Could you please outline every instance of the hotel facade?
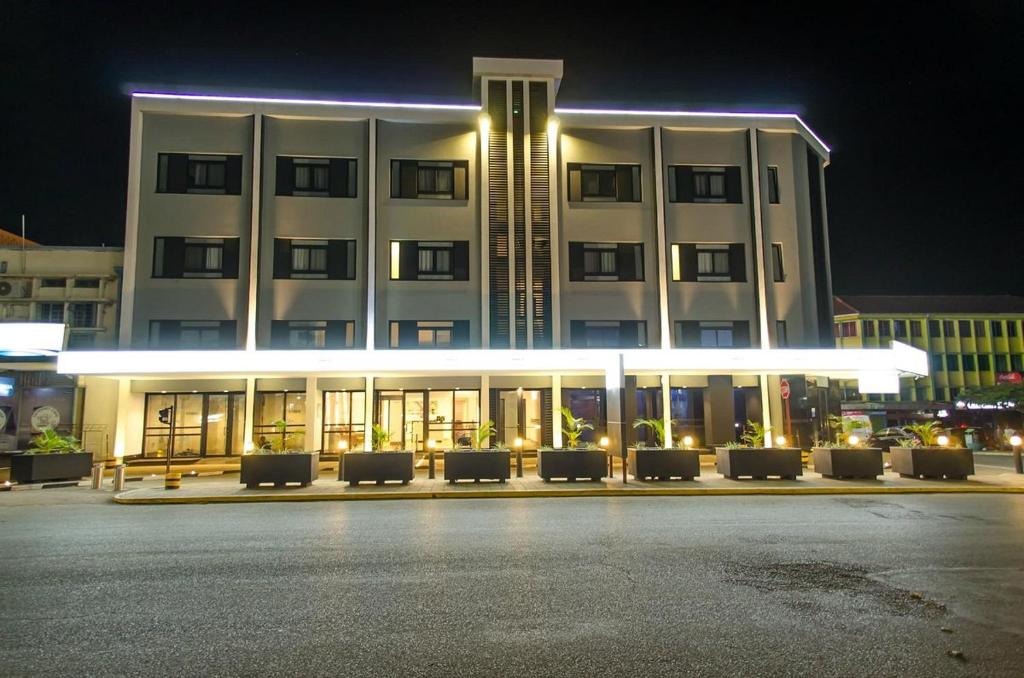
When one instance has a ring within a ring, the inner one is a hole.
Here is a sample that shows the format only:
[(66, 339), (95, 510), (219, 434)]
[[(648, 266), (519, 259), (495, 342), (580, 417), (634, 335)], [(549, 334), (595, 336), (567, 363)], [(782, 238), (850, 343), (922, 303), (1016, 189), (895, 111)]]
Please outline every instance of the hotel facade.
[(588, 419), (613, 450), (644, 439), (630, 424), (638, 416), (672, 419), (674, 436), (691, 435), (703, 446), (728, 442), (747, 419), (763, 422), (808, 446), (829, 412), (839, 413), (839, 380), (858, 380), (862, 392), (898, 390), (900, 376), (927, 374), (924, 353), (900, 344), (877, 350), (835, 350), (824, 175), (830, 150), (796, 115), (592, 109), (557, 105), (562, 61), (473, 59), (475, 101), (466, 105), (281, 99), (166, 93), (133, 94), (123, 289), (118, 350), (61, 353), (57, 371), (77, 376), (86, 387), (86, 419), (104, 419), (115, 432), (114, 456), (163, 457), (171, 446), (169, 425), (160, 421), (159, 410), (175, 406), (173, 450), (176, 456), (237, 455), (282, 435), (301, 439), (308, 450), (369, 449), (371, 426), (383, 426), (394, 449), (445, 449), (462, 445), (481, 421), (496, 422), (496, 443), (521, 438), (526, 449), (561, 445), (560, 407)]

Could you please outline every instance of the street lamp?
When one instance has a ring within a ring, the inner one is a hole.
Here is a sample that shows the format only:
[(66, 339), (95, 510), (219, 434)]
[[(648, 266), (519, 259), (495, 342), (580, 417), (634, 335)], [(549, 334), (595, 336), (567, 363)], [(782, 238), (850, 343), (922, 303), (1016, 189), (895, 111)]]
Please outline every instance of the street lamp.
[(1014, 434), (1010, 438), (1010, 442), (1013, 449), (1014, 468), (1016, 473), (1020, 474), (1024, 472), (1024, 464), (1022, 464), (1021, 445), (1022, 447), (1022, 436)]

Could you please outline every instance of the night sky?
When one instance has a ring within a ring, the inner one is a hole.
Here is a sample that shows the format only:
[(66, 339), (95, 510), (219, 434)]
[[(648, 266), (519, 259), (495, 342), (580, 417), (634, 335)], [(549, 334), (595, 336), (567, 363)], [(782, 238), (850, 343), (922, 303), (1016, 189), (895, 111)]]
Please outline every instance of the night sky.
[(673, 2), (670, 9), (645, 9), (641, 3), (570, 3), (531, 8), (525, 3), (421, 3), (405, 10), (395, 3), (287, 2), (265, 9), (256, 2), (68, 3), (0, 1), (0, 158), (0, 228), (19, 232), (21, 212), (27, 214), (29, 237), (45, 244), (123, 244), (131, 88), (151, 88), (224, 93), (472, 102), (471, 56), (563, 58), (566, 69), (558, 104), (798, 112), (833, 149), (832, 165), (826, 170), (834, 283), (836, 293), (1024, 293), (1022, 218), (1024, 134), (1020, 128), (1024, 2), (873, 4), (790, 6), (775, 3)]

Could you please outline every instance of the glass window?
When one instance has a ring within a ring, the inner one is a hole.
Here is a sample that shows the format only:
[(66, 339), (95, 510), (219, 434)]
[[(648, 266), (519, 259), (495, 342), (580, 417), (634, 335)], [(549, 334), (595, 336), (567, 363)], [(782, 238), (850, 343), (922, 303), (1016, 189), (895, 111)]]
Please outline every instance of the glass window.
[(861, 322), (862, 328), (862, 333), (864, 337), (875, 337), (875, 325), (874, 321), (870, 320), (865, 320)]
[(774, 282), (785, 282), (785, 275), (782, 244), (780, 243), (772, 243), (773, 269)]
[(64, 288), (66, 285), (66, 280), (63, 278), (42, 278), (40, 284), (41, 288)]
[(959, 370), (959, 356), (956, 354), (946, 354), (946, 367), (948, 372), (954, 372)]
[(907, 321), (903, 320), (894, 320), (893, 323), (894, 335), (898, 338), (907, 338)]
[(36, 309), (37, 317), (37, 321), (41, 322), (60, 323), (64, 322), (64, 303), (38, 303)]
[(588, 276), (617, 276), (617, 245), (611, 244), (585, 243), (584, 248), (584, 274)]
[(995, 372), (1007, 372), (1008, 362), (1008, 357), (1002, 354), (998, 354), (994, 356), (995, 366)]
[(365, 424), (365, 393), (361, 391), (325, 391), (323, 410), (323, 449), (325, 453), (341, 453), (347, 450), (361, 450), (364, 446)]
[(972, 336), (972, 323), (967, 320), (959, 320), (958, 323), (958, 328), (959, 336), (963, 338), (968, 338)]
[(727, 196), (726, 191), (726, 171), (724, 167), (695, 167), (693, 170), (694, 196), (697, 201), (714, 202), (725, 202)]
[(1011, 355), (1011, 371), (1016, 372), (1020, 372), (1024, 371), (1024, 357), (1020, 354)]
[(418, 269), (418, 276), (425, 279), (451, 279), (453, 273), (452, 269), (454, 242), (418, 242), (417, 247)]
[(697, 250), (698, 275), (730, 276), (730, 259), (728, 250)]
[(993, 337), (1003, 337), (1003, 325), (1002, 321), (990, 321), (991, 335)]
[(305, 158), (293, 158), (294, 180), (294, 190), (298, 192), (325, 193), (329, 191), (329, 160), (325, 159)]
[(223, 254), (224, 244), (222, 239), (186, 239), (184, 250), (183, 273), (203, 275), (210, 274), (220, 274), (223, 270)]
[(917, 320), (911, 320), (910, 325), (911, 337), (922, 337), (922, 328), (921, 321)]
[(789, 346), (786, 320), (776, 320), (776, 337), (777, 347), (784, 348)]
[(97, 305), (94, 303), (71, 303), (68, 307), (69, 323), (71, 327), (78, 328), (91, 328), (97, 326)]
[(975, 337), (982, 338), (985, 336), (985, 322), (981, 320), (973, 320), (974, 330)]
[(963, 354), (962, 359), (963, 371), (976, 371), (975, 356), (971, 354)]
[(943, 328), (943, 333), (947, 338), (951, 338), (955, 336), (955, 322), (951, 320), (942, 320)]
[(928, 320), (928, 326), (929, 336), (935, 338), (941, 338), (941, 333), (940, 324), (938, 320)]
[(1018, 321), (1011, 320), (1006, 322), (1007, 336), (1010, 337), (1018, 337)]
[(291, 240), (291, 265), (293, 273), (326, 274), (328, 254), (327, 249), (327, 242), (322, 240)]
[(879, 337), (886, 338), (891, 336), (891, 326), (890, 321), (886, 320), (878, 320), (878, 331)]
[(981, 371), (991, 371), (991, 360), (989, 355), (985, 354), (981, 354), (977, 356), (978, 368)]
[(290, 348), (305, 349), (318, 349), (326, 347), (327, 333), (327, 321), (289, 321), (288, 326), (288, 344)]
[(143, 456), (150, 458), (165, 458), (170, 448), (170, 423), (160, 422), (160, 411), (173, 407), (173, 457), (236, 454), (241, 453), (243, 448), (244, 420), (244, 393), (187, 393), (182, 394), (147, 394), (143, 448)]
[(773, 204), (777, 204), (780, 202), (778, 173), (778, 167), (774, 166), (767, 166), (767, 186), (769, 203)]
[(77, 288), (98, 289), (100, 285), (100, 278), (74, 278), (73, 288)]
[(304, 392), (260, 392), (256, 393), (254, 433), (256, 447), (268, 447), (278, 450), (300, 450), (304, 448), (306, 398)]
[(938, 372), (943, 371), (945, 367), (945, 363), (941, 354), (932, 354), (931, 358), (932, 360), (932, 372)]

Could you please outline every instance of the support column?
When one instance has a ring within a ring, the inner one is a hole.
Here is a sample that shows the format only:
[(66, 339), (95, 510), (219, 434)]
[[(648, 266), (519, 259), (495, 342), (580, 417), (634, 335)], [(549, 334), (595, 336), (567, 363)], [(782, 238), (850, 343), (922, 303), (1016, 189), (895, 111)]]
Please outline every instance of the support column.
[(664, 444), (667, 449), (673, 446), (673, 435), (671, 427), (671, 399), (670, 374), (661, 374), (661, 393), (665, 439)]
[(377, 256), (376, 235), (377, 173), (377, 119), (371, 116), (368, 120), (368, 167), (367, 212), (368, 216), (367, 229), (367, 286), (365, 332), (367, 350), (375, 350), (375, 342), (376, 269)]
[(480, 378), (480, 392), (479, 396), (480, 416), (480, 424), (484, 424), (488, 421), (493, 419), (493, 415), (490, 412), (490, 390), (489, 375), (482, 375)]
[(305, 434), (304, 449), (308, 451), (321, 450), (322, 444), (322, 404), (317, 387), (317, 376), (307, 376), (305, 386)]
[(254, 448), (254, 425), (255, 403), (255, 378), (251, 377), (246, 379), (245, 396), (245, 414), (244, 421), (243, 450), (247, 452)]
[[(559, 188), (562, 175), (559, 162), (560, 136), (559, 121), (554, 118), (549, 118), (548, 133), (549, 187), (550, 239), (551, 278), (552, 344), (553, 348), (561, 348), (560, 275), (561, 243), (559, 225), (560, 204), (559, 199)], [(554, 83), (549, 83), (548, 102), (554, 102)]]
[(138, 99), (133, 98), (131, 118), (126, 217), (122, 286), (120, 302), (120, 324), (118, 332), (118, 346), (122, 349), (131, 349), (137, 257), (140, 195), (143, 114), (139, 109)]
[(127, 379), (118, 379), (118, 394), (117, 398), (113, 454), (117, 463), (122, 463), (126, 452), (127, 440), (127, 429), (129, 417), (129, 402), (131, 394), (131, 381)]
[(489, 180), (489, 151), (490, 117), (486, 112), (488, 91), (486, 78), (481, 85), (482, 113), (479, 122), (479, 155), (480, 169), (479, 173), (480, 229), (481, 236), (480, 241), (481, 331), (481, 348), (490, 348), (490, 321), (489, 242), (490, 221), (489, 216), (490, 201)]
[(760, 167), (758, 149), (757, 129), (748, 129), (749, 171), (751, 194), (750, 198), (753, 232), (752, 242), (755, 266), (758, 315), (759, 348), (766, 349), (770, 347), (770, 339), (768, 315), (768, 301), (766, 277), (765, 244), (762, 215), (762, 203), (760, 184)]
[(364, 451), (368, 452), (372, 450), (372, 433), (374, 404), (373, 400), (374, 390), (374, 376), (366, 376), (364, 388)]
[(623, 363), (623, 357), (621, 353), (615, 353), (606, 366), (605, 371), (606, 404), (609, 445), (609, 449), (613, 454), (618, 452), (620, 456), (625, 453), (623, 422), (623, 401), (625, 385)]
[(712, 375), (707, 378), (708, 385), (704, 392), (705, 438), (704, 447), (712, 447), (726, 443), (735, 439), (735, 414), (732, 378), (727, 375)]
[(769, 375), (765, 374), (759, 375), (762, 416), (762, 422), (765, 429), (765, 438), (764, 443), (765, 447), (773, 447), (773, 437), (778, 432), (772, 431), (771, 405), (770, 400)]
[(255, 351), (256, 345), (258, 302), (258, 285), (261, 220), (262, 140), (263, 116), (257, 112), (253, 117), (252, 171), (250, 188), (251, 192), (248, 278), (248, 289), (246, 323), (245, 351)]
[(552, 443), (554, 448), (561, 448), (563, 444), (562, 431), (562, 419), (560, 410), (562, 406), (562, 392), (561, 375), (557, 374), (553, 374), (551, 378), (552, 398)]
[[(656, 245), (658, 270), (660, 345), (662, 349), (671, 349), (671, 327), (669, 313), (669, 293), (667, 260), (670, 255), (670, 249), (667, 243), (666, 227), (662, 137), (662, 129), (659, 125), (653, 128), (655, 181), (656, 229)], [(668, 447), (668, 434), (666, 426), (666, 447)]]

